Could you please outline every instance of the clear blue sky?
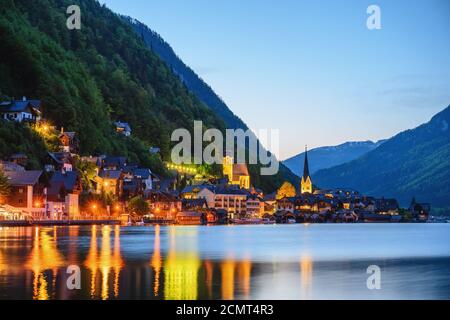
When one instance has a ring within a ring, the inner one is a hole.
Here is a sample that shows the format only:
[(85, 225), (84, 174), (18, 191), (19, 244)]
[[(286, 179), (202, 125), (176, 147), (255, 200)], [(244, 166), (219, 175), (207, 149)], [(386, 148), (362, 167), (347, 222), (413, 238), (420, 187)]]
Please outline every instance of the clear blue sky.
[[(199, 74), (252, 129), (267, 128), (279, 128), (281, 137), (280, 158), (284, 159), (303, 150), (305, 143), (312, 147), (338, 144), (346, 141), (383, 139), (427, 121), (431, 116), (450, 104), (450, 1), (446, 0), (370, 0), (339, 1), (261, 0), (100, 0), (114, 11), (140, 20), (162, 36), (185, 62)], [(366, 27), (366, 8), (372, 4), (380, 5), (382, 29), (369, 31)]]

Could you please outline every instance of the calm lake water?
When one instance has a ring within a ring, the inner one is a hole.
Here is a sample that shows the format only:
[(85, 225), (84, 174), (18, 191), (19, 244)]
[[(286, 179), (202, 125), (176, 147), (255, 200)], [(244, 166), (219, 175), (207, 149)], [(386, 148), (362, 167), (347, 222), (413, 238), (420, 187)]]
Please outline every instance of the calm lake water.
[[(0, 228), (0, 299), (450, 299), (450, 224), (342, 224), (300, 225), (276, 225), (192, 227), (174, 226), (127, 227), (111, 226), (16, 228)], [(66, 285), (69, 275), (66, 268), (70, 265), (78, 265), (81, 270), (81, 290), (68, 290)], [(372, 264), (381, 268), (381, 290), (367, 289), (367, 269)]]

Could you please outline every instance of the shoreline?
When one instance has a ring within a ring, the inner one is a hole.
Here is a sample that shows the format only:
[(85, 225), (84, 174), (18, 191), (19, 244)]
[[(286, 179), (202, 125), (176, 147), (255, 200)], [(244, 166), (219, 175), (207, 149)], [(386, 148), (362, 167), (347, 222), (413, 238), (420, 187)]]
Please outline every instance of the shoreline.
[(0, 227), (21, 227), (44, 226), (79, 226), (102, 225), (120, 225), (122, 221), (116, 220), (81, 220), (59, 221), (50, 220), (46, 221), (45, 220), (41, 221), (28, 221), (18, 220), (16, 221), (0, 221)]

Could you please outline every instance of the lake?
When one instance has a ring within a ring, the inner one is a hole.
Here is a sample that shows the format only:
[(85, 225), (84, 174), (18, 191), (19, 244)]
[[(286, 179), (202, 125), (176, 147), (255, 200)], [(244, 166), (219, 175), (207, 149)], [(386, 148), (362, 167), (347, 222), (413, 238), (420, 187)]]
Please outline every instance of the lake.
[[(217, 299), (450, 299), (450, 224), (298, 224), (294, 225), (178, 226), (122, 227), (118, 226), (0, 228), (0, 299)], [(69, 290), (67, 267), (77, 265), (81, 271), (81, 290)], [(380, 289), (368, 289), (367, 280), (371, 275), (366, 272), (369, 266), (378, 266)]]

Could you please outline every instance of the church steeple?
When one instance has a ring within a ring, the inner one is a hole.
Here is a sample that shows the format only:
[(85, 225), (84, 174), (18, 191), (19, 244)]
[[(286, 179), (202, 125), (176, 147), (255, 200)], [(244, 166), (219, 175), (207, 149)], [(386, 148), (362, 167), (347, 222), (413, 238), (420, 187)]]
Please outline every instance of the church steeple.
[(310, 176), (309, 171), (308, 157), (307, 150), (307, 146), (305, 146), (305, 151), (304, 166), (303, 177), (305, 180)]
[(305, 148), (305, 153), (304, 166), (303, 175), (301, 181), (301, 192), (302, 194), (307, 193), (311, 193), (312, 195), (312, 180), (310, 176), (309, 169), (308, 154), (307, 145)]

